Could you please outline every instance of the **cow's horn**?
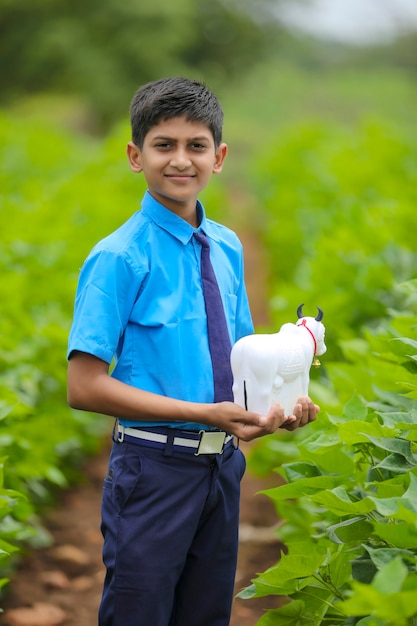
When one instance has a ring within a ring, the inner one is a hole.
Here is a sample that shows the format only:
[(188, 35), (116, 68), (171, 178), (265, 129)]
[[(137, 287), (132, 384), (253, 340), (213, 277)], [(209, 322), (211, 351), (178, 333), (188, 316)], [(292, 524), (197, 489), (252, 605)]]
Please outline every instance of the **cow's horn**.
[(324, 313), (323, 312), (321, 308), (317, 306), (318, 312), (317, 317), (316, 315), (315, 320), (320, 322), (323, 318)]
[(297, 315), (298, 319), (302, 318), (303, 317), (303, 313), (302, 311), (304, 304), (300, 304), (298, 308), (297, 309)]

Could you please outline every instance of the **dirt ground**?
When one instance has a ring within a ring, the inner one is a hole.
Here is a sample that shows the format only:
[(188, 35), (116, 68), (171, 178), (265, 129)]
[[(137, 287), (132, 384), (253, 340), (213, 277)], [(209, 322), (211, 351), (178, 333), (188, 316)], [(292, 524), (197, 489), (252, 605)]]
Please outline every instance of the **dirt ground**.
[[(37, 550), (24, 559), (15, 575), (3, 605), (5, 613), (0, 622), (12, 626), (92, 626), (97, 623), (97, 610), (100, 598), (104, 571), (101, 560), (101, 536), (99, 530), (99, 516), (102, 482), (105, 474), (108, 452), (104, 449), (102, 454), (88, 461), (85, 467), (85, 483), (63, 493), (59, 506), (47, 515), (47, 527), (54, 540), (54, 544), (48, 548)], [(241, 537), (236, 582), (236, 593), (246, 586), (255, 575), (276, 562), (279, 555), (279, 545), (271, 528), (278, 521), (269, 499), (255, 492), (273, 484), (272, 480), (257, 479), (247, 472), (242, 485), (241, 518)], [(269, 598), (252, 600), (235, 599), (230, 626), (254, 626), (266, 608), (271, 608), (277, 605)]]
[[(97, 623), (97, 610), (100, 599), (104, 571), (101, 559), (102, 538), (99, 529), (99, 519), (102, 484), (106, 469), (108, 451), (106, 446), (102, 453), (85, 464), (85, 482), (62, 494), (59, 506), (47, 515), (46, 525), (54, 540), (52, 547), (35, 551), (22, 561), (13, 579), (3, 604), (5, 612), (0, 622), (8, 626), (92, 626)], [(236, 582), (236, 593), (250, 583), (251, 578), (276, 562), (279, 556), (279, 544), (273, 530), (277, 517), (269, 498), (256, 493), (261, 489), (278, 484), (278, 478), (258, 479), (247, 471), (242, 483), (240, 542)], [(253, 234), (246, 232), (239, 234), (244, 243), (246, 262), (246, 280), (255, 324), (266, 324), (265, 267), (262, 253)], [(254, 626), (267, 608), (274, 608), (278, 601), (272, 597), (245, 601), (235, 598), (230, 626)], [(247, 455), (252, 444), (243, 444), (242, 448)]]

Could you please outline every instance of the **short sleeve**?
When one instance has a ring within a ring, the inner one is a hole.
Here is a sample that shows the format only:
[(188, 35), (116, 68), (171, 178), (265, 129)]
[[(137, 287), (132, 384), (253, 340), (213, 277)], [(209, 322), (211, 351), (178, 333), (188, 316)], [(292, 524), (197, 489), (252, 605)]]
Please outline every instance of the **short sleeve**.
[(89, 256), (81, 269), (76, 295), (73, 322), (69, 337), (68, 352), (68, 359), (75, 350), (88, 353), (109, 363), (116, 353), (129, 319), (130, 313), (140, 290), (144, 272), (133, 265), (129, 258), (117, 253), (105, 251), (100, 251)]

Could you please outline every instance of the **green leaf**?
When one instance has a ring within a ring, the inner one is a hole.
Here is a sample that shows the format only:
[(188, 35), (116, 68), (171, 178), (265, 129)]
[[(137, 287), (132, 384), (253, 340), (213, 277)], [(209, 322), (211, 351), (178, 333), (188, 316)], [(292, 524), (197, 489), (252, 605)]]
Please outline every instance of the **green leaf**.
[(337, 473), (342, 475), (351, 476), (355, 471), (355, 461), (352, 452), (346, 447), (341, 448), (340, 439), (335, 446), (327, 447), (322, 450), (318, 449), (311, 450), (308, 446), (304, 446), (304, 442), (300, 442), (299, 448), (302, 458), (306, 461), (310, 460), (315, 465), (317, 465), (321, 473), (330, 475), (335, 473), (335, 468), (337, 468)]
[(303, 462), (296, 462), (294, 463), (287, 463), (282, 466), (284, 468), (286, 476), (289, 482), (294, 482), (301, 478), (309, 478), (322, 475), (322, 473), (316, 464)]
[(258, 621), (256, 626), (297, 626), (319, 626), (325, 623), (323, 620), (331, 605), (329, 605), (334, 595), (327, 589), (321, 589), (314, 587), (309, 587), (300, 592), (291, 602), (278, 609), (270, 611)]
[(287, 595), (294, 592), (301, 587), (309, 583), (309, 579), (326, 561), (326, 550), (311, 542), (297, 543), (291, 544), (289, 554), (282, 553), (279, 561), (277, 565), (270, 568), (256, 578), (253, 582), (256, 588), (257, 596), (273, 594), (278, 595)]
[(375, 565), (371, 559), (363, 557), (357, 559), (353, 559), (351, 563), (352, 567), (352, 574), (353, 580), (366, 584), (370, 584), (375, 576), (377, 569)]
[[(330, 620), (334, 619), (335, 610), (338, 603), (333, 603), (337, 596), (327, 587), (319, 587), (316, 585), (310, 585), (312, 586), (305, 587), (293, 596), (293, 600), (304, 600), (305, 608), (303, 612), (303, 619), (310, 619), (310, 623), (320, 625), (327, 622), (327, 614), (329, 613), (334, 616)], [(340, 612), (339, 615), (342, 617)]]
[(386, 626), (386, 621), (378, 618), (374, 616), (368, 616), (356, 622), (355, 621), (355, 626)]
[(391, 517), (408, 521), (417, 520), (417, 477), (410, 473), (409, 475), (410, 481), (409, 487), (401, 497), (387, 498), (376, 498), (369, 495), (369, 499), (373, 501), (378, 512), (385, 517)]
[(395, 337), (390, 340), (391, 344), (396, 346), (399, 344), (402, 346), (399, 348), (395, 348), (394, 350), (396, 354), (400, 354), (404, 356), (409, 356), (408, 352), (410, 347), (414, 350), (414, 355), (417, 351), (417, 340), (413, 340), (412, 338), (406, 337)]
[(6, 555), (8, 555), (19, 551), (18, 547), (5, 540), (0, 538), (0, 552)]
[(376, 413), (382, 420), (384, 425), (390, 428), (404, 428), (404, 426), (416, 424), (416, 417), (415, 412), (395, 411), (387, 412), (389, 411), (376, 411)]
[(45, 477), (52, 483), (60, 487), (68, 487), (68, 482), (64, 474), (59, 468), (50, 466), (45, 472)]
[(408, 571), (400, 556), (397, 556), (386, 563), (377, 573), (372, 583), (372, 586), (381, 593), (388, 595), (394, 593), (400, 592), (407, 575)]
[(323, 491), (311, 495), (310, 497), (313, 502), (322, 506), (336, 515), (355, 515), (369, 513), (376, 508), (372, 498), (369, 497), (353, 502), (344, 487), (337, 487), (331, 490)]
[(274, 609), (270, 611), (257, 622), (256, 626), (277, 626), (278, 623), (281, 626), (314, 626), (309, 613), (306, 618), (304, 613), (305, 605), (303, 601), (299, 600), (294, 600), (278, 609)]
[[(346, 551), (341, 549), (339, 552), (332, 557), (328, 565), (326, 574), (328, 574), (332, 585), (335, 590), (340, 590), (344, 584), (350, 580), (352, 574), (352, 570), (350, 556)], [(323, 576), (324, 572), (322, 572)]]
[(315, 476), (311, 478), (300, 479), (293, 483), (287, 484), (277, 487), (259, 492), (265, 494), (273, 500), (277, 502), (290, 498), (294, 498), (313, 494), (333, 487), (343, 481), (343, 477), (337, 476)]
[(348, 614), (359, 616), (372, 614), (376, 617), (398, 626), (402, 625), (406, 626), (406, 620), (417, 613), (417, 595), (415, 591), (405, 591), (397, 593), (386, 594), (380, 592), (371, 585), (360, 585), (360, 583), (354, 583), (354, 595), (339, 606)]
[(373, 548), (369, 545), (365, 545), (364, 547), (367, 552), (370, 556), (372, 561), (377, 569), (381, 569), (395, 558), (399, 556), (407, 559), (413, 557), (413, 553), (408, 550), (403, 550), (396, 548)]
[(284, 571), (279, 571), (274, 567), (268, 569), (252, 581), (257, 592), (251, 597), (263, 597), (273, 595), (280, 595), (289, 596), (293, 594), (301, 587), (308, 584), (310, 579), (305, 577), (301, 582), (295, 577), (287, 577)]
[(407, 570), (400, 557), (396, 557), (376, 573), (371, 585), (365, 585), (357, 582), (353, 583), (353, 595), (341, 604), (341, 608), (349, 615), (372, 615), (396, 624), (405, 624), (407, 619), (417, 613), (417, 595), (415, 591), (402, 591), (403, 584), (407, 576)]
[(375, 419), (371, 422), (362, 422), (357, 420), (353, 420), (344, 423), (339, 426), (340, 439), (350, 446), (369, 441), (370, 437), (381, 437), (385, 435), (392, 435), (393, 433), (392, 429), (381, 425), (377, 419)]
[(410, 463), (403, 455), (397, 454), (390, 454), (382, 460), (382, 461), (375, 465), (375, 468), (384, 469), (390, 472), (395, 473), (407, 473), (416, 466), (416, 463)]
[(365, 549), (371, 557), (372, 561), (377, 569), (379, 570), (383, 568), (397, 558), (401, 558), (405, 561), (411, 562), (415, 561), (416, 557), (410, 550), (402, 550), (398, 548), (373, 548), (369, 545), (364, 545)]
[(374, 536), (378, 537), (387, 542), (391, 546), (395, 546), (400, 548), (417, 550), (417, 528), (415, 523), (402, 522), (396, 523), (375, 523), (373, 524), (374, 528)]
[(253, 583), (240, 591), (236, 596), (237, 597), (245, 600), (257, 597), (256, 587)]
[(391, 478), (381, 481), (367, 483), (367, 491), (378, 494), (378, 497), (385, 498), (400, 496), (402, 496), (408, 488), (410, 483), (409, 479), (409, 475), (398, 474)]
[(15, 500), (19, 500), (26, 499), (26, 496), (22, 493), (18, 491), (11, 489), (0, 489), (0, 508), (7, 508), (10, 506), (10, 502)]
[(347, 420), (354, 420), (363, 421), (367, 418), (368, 410), (366, 403), (359, 395), (355, 394), (353, 396), (345, 406), (344, 409), (344, 415)]
[(302, 442), (303, 448), (315, 453), (324, 455), (327, 454), (328, 449), (340, 445), (340, 439), (337, 431), (331, 431), (327, 430), (326, 432), (318, 432), (306, 437)]
[(373, 525), (363, 517), (351, 517), (351, 518), (330, 526), (328, 526), (326, 531), (330, 540), (336, 543), (348, 543), (352, 542), (357, 543), (366, 541), (372, 533), (373, 529)]
[(411, 467), (417, 465), (417, 454), (414, 454), (412, 447), (412, 442), (398, 437), (396, 438), (378, 437), (372, 436), (369, 432), (365, 434), (369, 440), (377, 447), (388, 452), (391, 452), (403, 457)]

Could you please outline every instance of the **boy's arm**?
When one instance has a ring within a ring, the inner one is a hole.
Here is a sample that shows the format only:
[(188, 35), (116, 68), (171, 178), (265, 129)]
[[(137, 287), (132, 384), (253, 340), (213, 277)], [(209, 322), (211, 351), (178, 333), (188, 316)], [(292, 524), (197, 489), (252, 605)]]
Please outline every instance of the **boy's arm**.
[(183, 401), (159, 395), (136, 388), (110, 377), (108, 373), (109, 367), (107, 363), (90, 354), (74, 351), (71, 356), (68, 367), (68, 404), (74, 408), (135, 420), (158, 421), (182, 421), (202, 423), (219, 428), (245, 441), (249, 441), (257, 437), (275, 432), (279, 427), (295, 427), (314, 420), (318, 409), (309, 399), (304, 399), (304, 403), (296, 406), (294, 416), (286, 417), (283, 410), (279, 405), (275, 405), (266, 416), (246, 411), (232, 402), (225, 402), (214, 404), (204, 404)]

